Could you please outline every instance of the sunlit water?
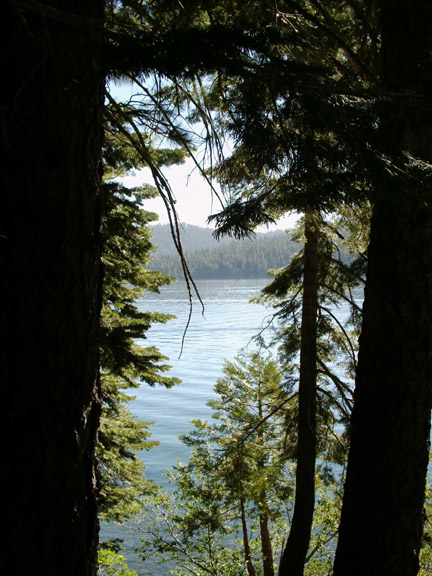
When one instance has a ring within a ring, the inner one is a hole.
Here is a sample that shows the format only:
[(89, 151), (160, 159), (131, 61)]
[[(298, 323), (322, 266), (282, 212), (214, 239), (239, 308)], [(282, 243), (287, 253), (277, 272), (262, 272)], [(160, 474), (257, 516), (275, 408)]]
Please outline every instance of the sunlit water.
[[(231, 360), (246, 346), (254, 346), (251, 340), (266, 324), (273, 310), (254, 303), (250, 303), (250, 299), (258, 295), (261, 288), (268, 282), (264, 279), (252, 280), (224, 281), (215, 280), (198, 282), (198, 288), (204, 303), (204, 315), (199, 302), (195, 300), (191, 321), (186, 334), (182, 351), (182, 340), (189, 313), (188, 293), (185, 283), (179, 281), (161, 289), (161, 294), (149, 294), (138, 304), (142, 310), (172, 314), (178, 318), (165, 324), (157, 324), (153, 326), (142, 345), (157, 346), (164, 355), (170, 357), (171, 375), (181, 379), (183, 383), (170, 389), (159, 387), (151, 388), (144, 385), (134, 393), (137, 399), (130, 406), (133, 413), (142, 420), (155, 423), (152, 427), (152, 439), (159, 441), (161, 445), (140, 455), (147, 466), (146, 475), (158, 483), (164, 483), (164, 471), (175, 463), (177, 459), (187, 460), (187, 449), (177, 437), (191, 430), (190, 420), (196, 418), (209, 418), (210, 412), (206, 402), (214, 395), (213, 387), (218, 377), (222, 375), (224, 359)], [(103, 525), (101, 533), (101, 540), (118, 537), (125, 538), (128, 565), (143, 576), (168, 575), (168, 568), (140, 562), (133, 553), (133, 548), (139, 545), (139, 535), (114, 526)]]
[[(181, 384), (169, 389), (158, 386), (154, 388), (144, 385), (133, 392), (137, 399), (130, 404), (131, 411), (141, 420), (155, 423), (152, 427), (152, 439), (161, 442), (158, 447), (140, 454), (147, 468), (146, 475), (157, 483), (166, 485), (164, 472), (179, 460), (187, 461), (188, 451), (178, 436), (191, 430), (190, 419), (209, 419), (211, 412), (207, 405), (208, 400), (214, 396), (213, 387), (223, 370), (224, 360), (231, 360), (245, 347), (254, 348), (253, 338), (267, 325), (273, 310), (258, 304), (250, 302), (269, 281), (265, 279), (253, 280), (224, 281), (216, 280), (200, 281), (197, 285), (204, 304), (204, 315), (200, 303), (195, 298), (191, 321), (187, 331), (182, 350), (182, 341), (189, 314), (188, 294), (185, 282), (179, 281), (161, 289), (161, 294), (149, 294), (139, 302), (139, 308), (145, 311), (165, 313), (178, 317), (165, 324), (154, 324), (142, 345), (155, 346), (167, 357), (172, 368), (171, 375), (182, 380)], [(133, 551), (140, 543), (140, 534), (125, 528), (104, 524), (101, 531), (101, 540), (120, 537), (124, 539), (126, 556), (129, 568), (133, 569), (141, 576), (169, 576), (169, 566), (157, 566), (151, 561), (142, 562)], [(349, 313), (345, 305), (335, 311), (339, 320), (344, 321)], [(362, 295), (359, 291), (357, 302), (361, 306)]]

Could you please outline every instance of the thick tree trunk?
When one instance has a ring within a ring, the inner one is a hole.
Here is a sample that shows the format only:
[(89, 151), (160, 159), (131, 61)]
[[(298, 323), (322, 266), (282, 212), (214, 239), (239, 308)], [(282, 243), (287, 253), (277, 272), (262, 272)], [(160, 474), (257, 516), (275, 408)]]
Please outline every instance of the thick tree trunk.
[[(418, 557), (422, 534), (425, 481), (429, 454), (432, 366), (432, 197), (430, 180), (408, 183), (411, 189), (399, 190), (389, 177), (378, 184), (371, 230), (368, 273), (352, 423), (352, 433), (339, 539), (334, 570), (334, 576), (410, 576), (418, 573)], [(430, 96), (432, 92), (431, 31), (432, 3), (418, 0), (408, 3), (401, 0), (386, 0), (382, 3), (383, 85), (387, 93), (407, 93), (411, 102), (404, 96), (407, 105), (390, 105), (383, 116), (382, 131), (390, 143), (398, 144), (414, 156), (430, 162), (432, 158), (432, 138), (431, 115), (422, 108), (422, 96)]]
[(99, 410), (97, 333), (99, 324), (100, 286), (99, 262), (100, 236), (99, 192), (103, 94), (96, 44), (99, 35), (97, 29), (89, 30), (85, 23), (88, 17), (103, 19), (103, 0), (54, 0), (29, 4), (32, 11), (20, 8), (11, 0), (4, 0), (0, 22), (0, 56), (3, 60), (0, 130), (1, 164), (0, 256), (1, 268), (0, 293), (0, 373), (2, 392), (0, 415), (2, 526), (1, 574), (59, 576), (94, 575), (98, 529), (95, 498), (95, 449)]
[(315, 498), (316, 424), (317, 323), (318, 289), (318, 232), (313, 215), (305, 214), (305, 230), (303, 299), (300, 362), (298, 442), (296, 478), (296, 488), (294, 512), (291, 528), (287, 543), (281, 559), (279, 570), (279, 576), (302, 576), (310, 539), (313, 518)]

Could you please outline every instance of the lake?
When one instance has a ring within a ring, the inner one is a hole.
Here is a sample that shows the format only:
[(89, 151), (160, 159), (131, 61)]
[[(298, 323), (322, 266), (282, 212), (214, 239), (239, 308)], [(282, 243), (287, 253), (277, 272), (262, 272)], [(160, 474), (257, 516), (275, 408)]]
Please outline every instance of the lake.
[[(171, 374), (181, 379), (183, 383), (170, 389), (159, 387), (153, 388), (143, 385), (135, 393), (136, 399), (130, 406), (131, 411), (142, 420), (155, 423), (152, 427), (152, 439), (160, 442), (160, 446), (140, 455), (147, 467), (146, 475), (158, 483), (164, 482), (164, 471), (175, 463), (177, 459), (187, 460), (188, 450), (177, 437), (191, 430), (190, 420), (196, 418), (209, 418), (210, 410), (206, 404), (213, 395), (213, 385), (222, 374), (224, 359), (231, 360), (246, 346), (253, 346), (251, 340), (266, 324), (272, 313), (271, 309), (250, 302), (269, 281), (265, 279), (252, 280), (220, 280), (198, 281), (197, 285), (204, 304), (204, 315), (199, 300), (194, 302), (192, 318), (185, 337), (184, 346), (182, 351), (182, 340), (189, 313), (188, 293), (185, 282), (179, 281), (162, 288), (160, 294), (150, 293), (138, 303), (139, 308), (146, 311), (172, 314), (178, 318), (165, 324), (155, 324), (141, 343), (148, 346), (157, 346), (162, 353), (170, 358)], [(137, 571), (140, 576), (168, 575), (168, 567), (155, 568), (149, 564), (140, 562), (133, 553), (133, 548), (139, 544), (139, 536), (125, 529), (105, 524), (101, 531), (101, 540), (118, 537), (125, 538), (126, 549), (125, 553), (129, 567)]]

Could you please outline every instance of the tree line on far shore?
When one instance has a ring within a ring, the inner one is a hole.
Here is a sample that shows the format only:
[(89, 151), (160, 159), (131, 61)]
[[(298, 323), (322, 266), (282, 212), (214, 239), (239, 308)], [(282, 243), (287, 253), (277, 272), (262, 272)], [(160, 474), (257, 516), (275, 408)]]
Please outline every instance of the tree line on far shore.
[[(185, 253), (189, 269), (195, 279), (222, 279), (255, 278), (266, 277), (269, 270), (285, 266), (292, 256), (299, 250), (300, 244), (292, 239), (292, 235), (281, 231), (257, 234), (254, 239), (238, 240), (233, 239), (223, 242), (218, 242), (212, 238), (212, 230), (188, 225), (184, 230), (183, 234)], [(169, 254), (169, 245), (166, 241), (166, 237), (172, 242), (168, 225), (159, 225), (152, 228), (155, 246), (162, 246), (162, 253), (156, 252), (150, 265), (151, 269), (158, 270), (171, 277), (182, 278), (183, 274), (181, 260), (173, 245)]]

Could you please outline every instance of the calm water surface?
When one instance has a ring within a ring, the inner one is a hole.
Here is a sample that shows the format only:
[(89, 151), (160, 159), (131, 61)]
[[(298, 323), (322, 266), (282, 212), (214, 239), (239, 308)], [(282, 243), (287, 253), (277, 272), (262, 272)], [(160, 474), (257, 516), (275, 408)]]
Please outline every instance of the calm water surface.
[(249, 302), (265, 284), (266, 280), (241, 280), (234, 283), (225, 281), (202, 281), (197, 285), (204, 303), (204, 315), (199, 301), (194, 304), (192, 318), (185, 337), (184, 346), (181, 353), (182, 340), (189, 313), (187, 290), (184, 282), (178, 282), (162, 290), (160, 295), (152, 295), (139, 303), (141, 309), (163, 312), (175, 315), (178, 319), (170, 321), (165, 325), (154, 325), (143, 344), (157, 346), (163, 354), (169, 357), (172, 367), (171, 374), (181, 379), (183, 383), (171, 389), (143, 387), (139, 391), (131, 409), (142, 420), (155, 422), (152, 431), (153, 439), (161, 442), (161, 446), (143, 454), (149, 476), (159, 482), (165, 469), (174, 463), (186, 451), (177, 436), (191, 429), (189, 421), (195, 418), (207, 418), (211, 412), (205, 403), (213, 396), (213, 386), (222, 373), (224, 359), (231, 360), (243, 348), (248, 345), (253, 337), (261, 330), (272, 310)]
[[(196, 418), (209, 418), (210, 411), (206, 404), (213, 395), (213, 385), (222, 374), (224, 359), (232, 360), (243, 347), (254, 345), (250, 341), (266, 324), (273, 311), (263, 306), (250, 303), (250, 299), (258, 295), (261, 288), (269, 282), (265, 279), (252, 280), (224, 281), (213, 280), (197, 282), (205, 307), (203, 315), (200, 303), (195, 300), (191, 322), (187, 331), (181, 358), (182, 339), (189, 313), (188, 295), (185, 282), (179, 281), (161, 289), (161, 294), (150, 294), (139, 302), (139, 308), (146, 311), (169, 313), (178, 318), (165, 324), (155, 324), (141, 343), (148, 346), (157, 346), (162, 353), (170, 358), (171, 375), (181, 379), (183, 383), (170, 389), (143, 385), (135, 393), (136, 399), (130, 406), (132, 412), (143, 421), (156, 423), (152, 426), (152, 439), (160, 442), (160, 446), (140, 455), (147, 467), (146, 475), (158, 483), (164, 483), (164, 471), (175, 463), (177, 459), (187, 460), (187, 450), (177, 436), (191, 430), (190, 420)], [(168, 568), (154, 566), (138, 561), (131, 550), (139, 544), (139, 536), (124, 529), (104, 525), (101, 532), (101, 539), (123, 537), (127, 546), (125, 553), (129, 566), (144, 576), (168, 574)]]

